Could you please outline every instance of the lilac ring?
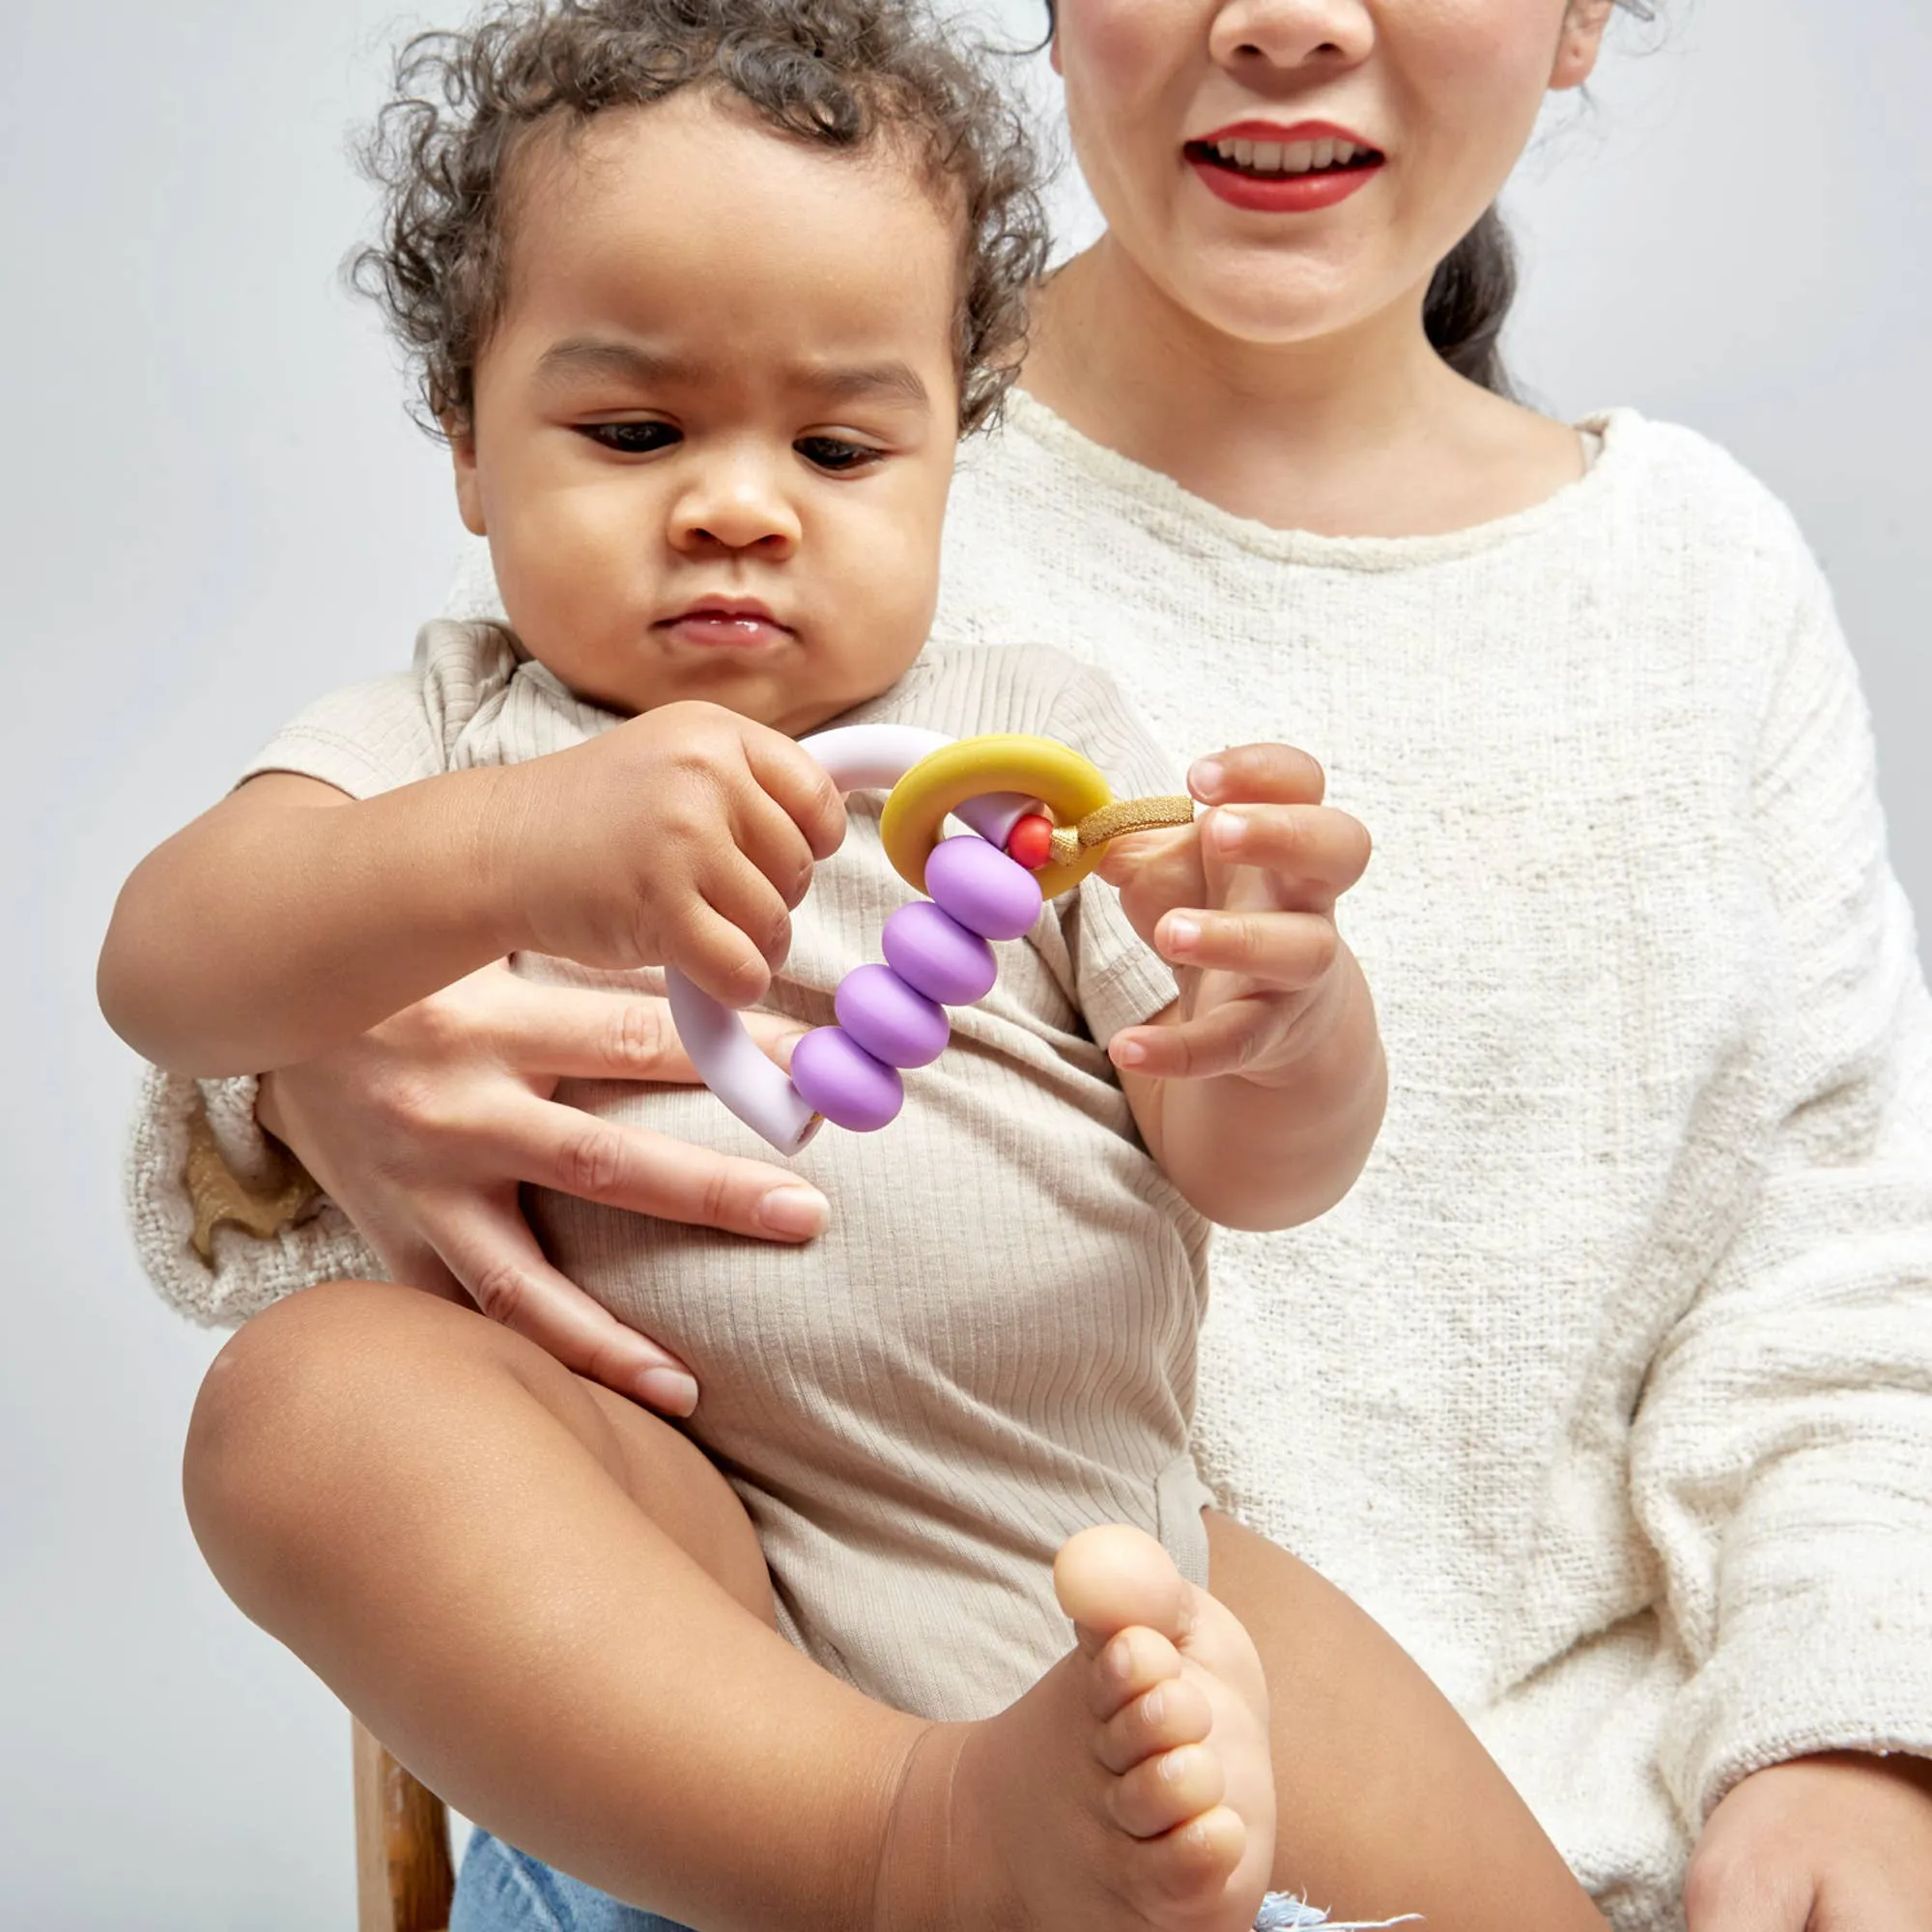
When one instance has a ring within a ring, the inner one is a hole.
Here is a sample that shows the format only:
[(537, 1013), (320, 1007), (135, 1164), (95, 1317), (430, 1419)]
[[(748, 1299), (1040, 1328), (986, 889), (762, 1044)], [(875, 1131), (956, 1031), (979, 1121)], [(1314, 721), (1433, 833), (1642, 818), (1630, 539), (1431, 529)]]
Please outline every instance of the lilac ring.
[[(846, 1028), (820, 1028), (798, 1043), (789, 1076), (753, 1042), (739, 1014), (709, 996), (674, 968), (666, 968), (667, 994), (677, 1033), (701, 1078), (732, 1113), (784, 1155), (799, 1152), (827, 1118), (855, 1131), (872, 1131), (895, 1117), (902, 1092), (896, 1067), (926, 1064), (895, 1055), (930, 1044), (931, 1021), (900, 994), (933, 1007), (980, 998), (992, 984), (990, 938), (1015, 938), (1029, 928), (1038, 909), (1038, 887), (1003, 850), (1015, 822), (1035, 808), (1032, 800), (999, 792), (963, 803), (955, 812), (979, 837), (945, 840), (933, 858), (952, 845), (982, 847), (943, 860), (932, 900), (903, 906), (887, 923), (912, 935), (904, 943), (888, 937), (888, 961), (901, 986), (885, 995), (871, 968), (859, 968), (838, 989), (844, 1006), (859, 1009), (858, 1030), (877, 1044), (869, 1049)], [(842, 792), (893, 786), (923, 759), (954, 740), (912, 725), (841, 726), (800, 740)], [(892, 955), (897, 950), (914, 962), (909, 970)], [(1024, 907), (1026, 886), (1033, 887), (1032, 913)]]

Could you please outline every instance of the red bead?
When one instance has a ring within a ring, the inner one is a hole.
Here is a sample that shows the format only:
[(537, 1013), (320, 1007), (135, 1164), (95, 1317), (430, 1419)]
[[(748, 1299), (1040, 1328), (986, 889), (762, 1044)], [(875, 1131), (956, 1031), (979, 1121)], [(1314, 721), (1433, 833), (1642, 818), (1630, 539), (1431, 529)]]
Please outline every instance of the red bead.
[(1037, 871), (1046, 867), (1051, 855), (1051, 838), (1054, 827), (1050, 818), (1035, 813), (1020, 818), (1010, 831), (1006, 849), (1009, 856), (1028, 870)]

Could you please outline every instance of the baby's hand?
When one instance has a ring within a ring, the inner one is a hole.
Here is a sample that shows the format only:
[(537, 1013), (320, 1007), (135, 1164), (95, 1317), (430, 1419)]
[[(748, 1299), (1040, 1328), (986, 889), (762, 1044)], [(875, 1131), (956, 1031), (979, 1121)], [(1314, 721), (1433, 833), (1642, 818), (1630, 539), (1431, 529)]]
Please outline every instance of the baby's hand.
[(480, 856), (515, 907), (527, 948), (606, 969), (672, 964), (707, 992), (733, 1008), (757, 1001), (790, 944), (789, 911), (804, 899), (814, 863), (838, 850), (845, 826), (842, 799), (821, 767), (782, 734), (708, 703), (681, 700), (630, 719), (583, 745), (503, 770), (488, 819), (493, 848)]
[(1236, 749), (1196, 766), (1189, 778), (1194, 796), (1213, 808), (1191, 828), (1123, 839), (1108, 853), (1100, 872), (1121, 889), (1123, 909), (1139, 933), (1179, 971), (1181, 1000), (1176, 1022), (1122, 1030), (1109, 1048), (1117, 1065), (1152, 1078), (1194, 1078), (1237, 1075), (1261, 1085), (1284, 1084), (1343, 1019), (1351, 972), (1334, 923), (1335, 900), (1361, 877), (1370, 854), (1369, 834), (1353, 817), (1321, 804), (1325, 779), (1317, 761), (1287, 746), (1264, 745)]

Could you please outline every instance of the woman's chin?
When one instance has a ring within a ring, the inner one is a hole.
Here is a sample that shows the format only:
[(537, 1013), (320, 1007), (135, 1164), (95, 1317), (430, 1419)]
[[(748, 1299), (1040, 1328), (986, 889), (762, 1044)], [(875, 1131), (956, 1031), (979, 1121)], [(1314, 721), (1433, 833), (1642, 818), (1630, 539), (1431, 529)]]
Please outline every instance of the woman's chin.
[(1364, 307), (1360, 283), (1346, 270), (1329, 264), (1244, 249), (1199, 256), (1184, 287), (1174, 292), (1183, 306), (1197, 321), (1228, 339), (1259, 348), (1289, 348), (1351, 333), (1373, 311)]

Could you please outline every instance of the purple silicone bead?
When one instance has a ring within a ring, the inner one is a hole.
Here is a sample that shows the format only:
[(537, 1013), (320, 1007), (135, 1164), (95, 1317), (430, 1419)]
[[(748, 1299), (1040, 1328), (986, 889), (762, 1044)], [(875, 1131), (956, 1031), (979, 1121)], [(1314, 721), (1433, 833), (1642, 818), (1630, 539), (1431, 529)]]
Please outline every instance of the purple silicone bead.
[(949, 1037), (950, 1026), (943, 1008), (905, 982), (888, 967), (874, 964), (860, 967), (847, 974), (837, 989), (835, 1003), (838, 1023), (860, 1047), (886, 1065), (903, 1069), (923, 1067), (939, 1058)]
[(925, 890), (933, 900), (963, 925), (989, 940), (1015, 940), (1030, 931), (1039, 913), (1043, 898), (1036, 876), (985, 839), (970, 833), (942, 840), (925, 861)]
[(891, 968), (917, 992), (945, 1005), (970, 1005), (991, 989), (997, 977), (997, 964), (990, 946), (929, 900), (918, 900), (898, 908), (888, 919), (882, 931), (882, 947)]
[(838, 1027), (823, 1027), (807, 1034), (794, 1046), (790, 1069), (793, 1084), (807, 1104), (837, 1125), (859, 1133), (883, 1128), (895, 1119), (903, 1103), (903, 1087), (897, 1072), (873, 1058)]

